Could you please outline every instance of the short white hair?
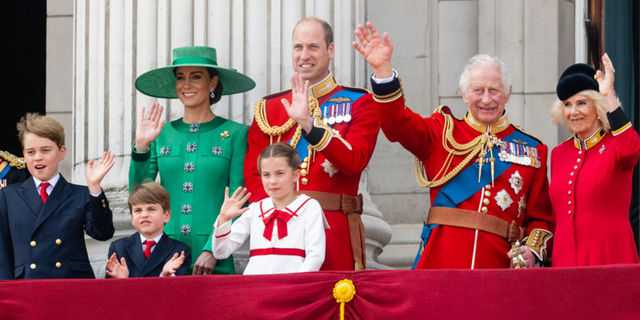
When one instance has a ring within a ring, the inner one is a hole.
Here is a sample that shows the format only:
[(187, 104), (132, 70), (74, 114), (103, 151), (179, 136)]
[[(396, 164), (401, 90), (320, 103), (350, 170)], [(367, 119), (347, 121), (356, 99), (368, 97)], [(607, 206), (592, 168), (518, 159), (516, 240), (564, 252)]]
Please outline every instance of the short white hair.
[(459, 85), (462, 91), (462, 93), (466, 95), (469, 85), (470, 80), (469, 77), (470, 70), (480, 67), (486, 67), (486, 66), (498, 68), (501, 73), (501, 80), (503, 87), (504, 92), (509, 95), (511, 88), (511, 80), (508, 74), (506, 65), (500, 60), (496, 57), (493, 57), (486, 54), (479, 54), (472, 57), (468, 60), (466, 65), (460, 77)]
[[(610, 124), (608, 120), (607, 114), (608, 110), (607, 106), (607, 102), (600, 92), (591, 89), (587, 89), (580, 92), (576, 93), (584, 96), (591, 101), (594, 105), (598, 116), (598, 120), (605, 132), (610, 132)], [(564, 101), (557, 100), (552, 107), (551, 114), (553, 121), (555, 125), (561, 124), (565, 126), (569, 131), (573, 133), (568, 126), (568, 122), (564, 114)], [(619, 100), (618, 102), (619, 106), (620, 104)]]

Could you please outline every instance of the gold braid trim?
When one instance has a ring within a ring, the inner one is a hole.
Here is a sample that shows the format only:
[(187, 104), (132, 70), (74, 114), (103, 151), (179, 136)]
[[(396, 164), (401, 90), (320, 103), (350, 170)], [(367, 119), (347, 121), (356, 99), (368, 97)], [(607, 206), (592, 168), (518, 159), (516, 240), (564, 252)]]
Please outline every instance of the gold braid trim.
[[(290, 130), (296, 123), (293, 119), (289, 119), (281, 126), (270, 126), (267, 118), (266, 105), (266, 99), (259, 99), (254, 106), (254, 112), (256, 121), (261, 131), (270, 137), (270, 144), (273, 144), (273, 136), (278, 136), (277, 142), (279, 142), (282, 135)], [(322, 113), (318, 105), (318, 100), (314, 97), (309, 97), (308, 103), (309, 105), (309, 114), (321, 121)], [(300, 139), (301, 135), (302, 127), (298, 125), (291, 141), (290, 145), (295, 148)]]
[(26, 166), (26, 164), (23, 157), (18, 157), (8, 152), (4, 151), (0, 151), (0, 158), (2, 158), (9, 162), (9, 165), (16, 168), (17, 169), (24, 169)]
[[(452, 116), (448, 114), (444, 114), (445, 123), (443, 129), (443, 133), (442, 144), (445, 149), (449, 153), (443, 165), (432, 181), (428, 181), (422, 162), (416, 156), (414, 160), (416, 179), (420, 186), (428, 188), (438, 187), (446, 183), (458, 174), (474, 157), (480, 153), (480, 159), (483, 163), (486, 152), (484, 150), (485, 146), (491, 149), (494, 145), (497, 138), (489, 136), (488, 134), (483, 134), (475, 138), (470, 142), (465, 144), (461, 144), (456, 141), (453, 136), (454, 123)], [(448, 171), (455, 155), (466, 155), (467, 155), (463, 161), (450, 171)], [(480, 165), (480, 172), (482, 169), (482, 162)]]
[(542, 229), (533, 229), (526, 240), (525, 245), (530, 248), (536, 257), (541, 261), (547, 261), (547, 251), (546, 244), (549, 239), (553, 237), (552, 233), (546, 230)]

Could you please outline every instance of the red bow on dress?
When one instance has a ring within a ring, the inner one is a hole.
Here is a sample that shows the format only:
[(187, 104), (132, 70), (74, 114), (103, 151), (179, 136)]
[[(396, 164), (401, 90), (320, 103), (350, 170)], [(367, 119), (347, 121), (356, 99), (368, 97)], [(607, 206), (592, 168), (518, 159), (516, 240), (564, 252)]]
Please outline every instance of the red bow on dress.
[(287, 226), (287, 222), (291, 219), (292, 215), (287, 212), (275, 209), (274, 209), (273, 213), (262, 221), (265, 223), (265, 229), (263, 235), (264, 238), (270, 241), (272, 240), (273, 228), (276, 223), (275, 220), (279, 221), (278, 226), (278, 239), (282, 239), (288, 235)]

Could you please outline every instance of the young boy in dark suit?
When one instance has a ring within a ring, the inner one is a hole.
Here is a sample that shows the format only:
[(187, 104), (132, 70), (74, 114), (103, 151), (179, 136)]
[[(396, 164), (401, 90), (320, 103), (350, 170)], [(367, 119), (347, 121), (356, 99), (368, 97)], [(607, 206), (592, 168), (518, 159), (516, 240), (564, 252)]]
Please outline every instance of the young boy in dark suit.
[(36, 114), (26, 114), (17, 125), (26, 164), (32, 177), (21, 183), (16, 183), (0, 189), (0, 279), (87, 278), (95, 278), (92, 268), (89, 261), (84, 238), (84, 231), (94, 239), (104, 241), (110, 239), (114, 232), (112, 214), (105, 195), (99, 184), (114, 164), (113, 157), (110, 151), (103, 154), (103, 158), (94, 167), (94, 159), (90, 160), (86, 169), (87, 187), (68, 183), (58, 172), (59, 162), (63, 160), (66, 154), (64, 129), (58, 121), (52, 118)]
[(181, 275), (187, 275), (191, 260), (190, 248), (186, 244), (168, 237), (163, 231), (165, 224), (170, 221), (171, 216), (170, 205), (170, 197), (167, 191), (160, 185), (154, 182), (147, 182), (134, 187), (129, 196), (128, 201), (132, 222), (137, 232), (127, 238), (120, 239), (112, 242), (109, 250), (106, 274), (107, 278), (150, 277)]

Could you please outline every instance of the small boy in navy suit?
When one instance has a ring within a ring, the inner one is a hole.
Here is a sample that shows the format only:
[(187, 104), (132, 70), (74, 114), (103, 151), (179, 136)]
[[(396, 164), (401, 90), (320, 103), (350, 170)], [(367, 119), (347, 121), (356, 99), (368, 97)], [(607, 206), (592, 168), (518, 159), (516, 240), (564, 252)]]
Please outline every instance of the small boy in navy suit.
[(190, 248), (185, 243), (169, 238), (163, 231), (165, 224), (170, 221), (171, 216), (170, 205), (170, 197), (167, 191), (160, 185), (154, 182), (148, 182), (136, 186), (131, 192), (128, 199), (128, 204), (131, 214), (132, 223), (138, 232), (127, 238), (120, 239), (111, 243), (109, 250), (106, 274), (107, 278), (148, 277), (187, 275), (191, 260)]
[(114, 233), (112, 214), (100, 183), (106, 174), (114, 165), (114, 157), (110, 151), (104, 153), (102, 158), (94, 167), (94, 159), (89, 161), (86, 168), (87, 187), (68, 183), (58, 172), (59, 162), (63, 160), (66, 153), (64, 128), (56, 119), (32, 113), (24, 116), (17, 126), (27, 168), (32, 176), (23, 183), (16, 183), (0, 189), (0, 279), (95, 278), (92, 268), (89, 261), (84, 238), (84, 231), (94, 239), (104, 241), (110, 239)]

